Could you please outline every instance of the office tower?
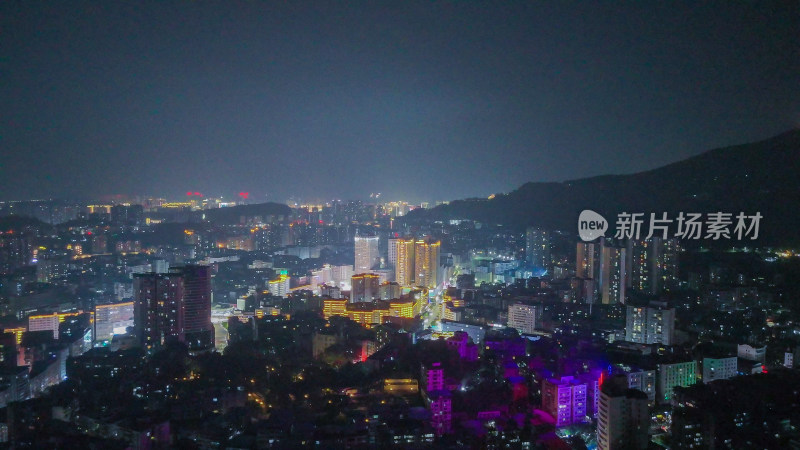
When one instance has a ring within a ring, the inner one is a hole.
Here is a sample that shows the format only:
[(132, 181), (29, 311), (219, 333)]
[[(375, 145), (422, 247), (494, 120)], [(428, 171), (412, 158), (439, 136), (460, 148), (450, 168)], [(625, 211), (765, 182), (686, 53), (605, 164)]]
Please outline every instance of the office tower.
[(364, 302), (371, 302), (379, 297), (379, 276), (371, 273), (363, 273), (352, 276), (351, 281), (351, 303)]
[(646, 394), (638, 390), (627, 388), (625, 376), (618, 376), (607, 380), (600, 389), (600, 396), (597, 429), (597, 448), (601, 450), (632, 449), (647, 449), (649, 444), (649, 437), (648, 433), (649, 425), (648, 402)]
[(211, 266), (187, 265), (170, 270), (183, 278), (184, 290), (184, 324), (185, 342), (193, 349), (210, 348), (214, 346), (214, 330), (211, 321), (211, 305), (212, 301), (211, 278)]
[(516, 329), (520, 333), (531, 334), (535, 332), (538, 308), (536, 305), (518, 304), (509, 305), (508, 310), (508, 327)]
[(716, 358), (702, 358), (702, 381), (705, 383), (709, 383), (716, 380), (728, 379), (737, 376), (738, 366), (738, 360), (736, 356), (730, 356), (732, 357)]
[(426, 287), (432, 289), (437, 287), (439, 283), (438, 277), (439, 273), (439, 261), (440, 247), (441, 243), (428, 240), (417, 240), (415, 244), (414, 272), (415, 276), (414, 282), (416, 286)]
[(376, 236), (355, 236), (355, 262), (354, 271), (357, 273), (366, 273), (378, 266), (380, 260), (379, 245), (379, 238)]
[(601, 295), (601, 303), (608, 304), (625, 303), (627, 269), (626, 266), (626, 249), (609, 246), (602, 246), (601, 253), (602, 251), (599, 287)]
[(550, 414), (556, 421), (556, 426), (559, 427), (570, 425), (574, 423), (582, 423), (587, 421), (587, 385), (570, 376), (566, 376), (559, 378), (551, 378), (544, 381), (542, 387), (542, 409)]
[(413, 239), (400, 239), (397, 244), (397, 256), (395, 281), (403, 287), (409, 287), (414, 285), (415, 243)]
[(211, 321), (211, 291), (210, 266), (188, 266), (172, 268), (167, 274), (146, 273), (134, 275), (134, 326), (138, 337), (142, 345), (148, 348), (157, 347), (169, 340), (187, 343), (191, 349), (209, 348), (214, 345), (214, 333)]
[(693, 385), (697, 382), (697, 361), (682, 362), (665, 364), (658, 364), (657, 400), (659, 404), (668, 404), (672, 398), (675, 387), (685, 387)]
[(531, 227), (526, 230), (526, 262), (535, 268), (549, 270), (552, 264), (551, 259), (551, 241), (549, 232), (541, 229)]
[(632, 306), (632, 305), (627, 306), (626, 325), (626, 341), (644, 344), (654, 344), (658, 343), (666, 345), (673, 345), (674, 337), (674, 331), (675, 309), (667, 307), (666, 303), (656, 302), (651, 302), (649, 306), (643, 307)]

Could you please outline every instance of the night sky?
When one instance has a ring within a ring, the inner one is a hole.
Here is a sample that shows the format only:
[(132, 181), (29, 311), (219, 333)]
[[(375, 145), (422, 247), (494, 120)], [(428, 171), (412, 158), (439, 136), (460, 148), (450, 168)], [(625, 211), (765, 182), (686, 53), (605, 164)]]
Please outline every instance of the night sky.
[(0, 200), (121, 194), (180, 195), (188, 190), (230, 197), (247, 190), (255, 200), (366, 198), (370, 192), (383, 192), (382, 199), (445, 200), (509, 191), (528, 181), (553, 181), (650, 169), (712, 148), (763, 139), (800, 125), (800, 6), (799, 2), (523, 2), (189, 2), (2, 2), (0, 9)]

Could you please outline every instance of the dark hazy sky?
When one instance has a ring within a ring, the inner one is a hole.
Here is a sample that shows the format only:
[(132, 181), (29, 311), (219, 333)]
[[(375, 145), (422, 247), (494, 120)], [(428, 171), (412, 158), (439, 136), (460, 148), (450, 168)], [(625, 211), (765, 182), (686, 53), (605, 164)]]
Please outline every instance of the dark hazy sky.
[(362, 198), (379, 191), (385, 199), (439, 200), (509, 191), (527, 181), (550, 181), (655, 168), (714, 147), (760, 140), (800, 125), (800, 2), (610, 2), (348, 2), (3, 2), (0, 10), (0, 200), (117, 193), (177, 196), (189, 190), (230, 197), (243, 189), (259, 200)]

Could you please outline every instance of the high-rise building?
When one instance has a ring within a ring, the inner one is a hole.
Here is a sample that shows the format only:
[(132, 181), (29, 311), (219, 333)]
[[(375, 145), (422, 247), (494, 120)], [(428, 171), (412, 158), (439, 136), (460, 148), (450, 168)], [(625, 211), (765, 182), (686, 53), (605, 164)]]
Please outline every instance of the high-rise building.
[(181, 277), (173, 273), (163, 274), (146, 273), (134, 275), (134, 326), (141, 345), (147, 348), (157, 347), (169, 340), (185, 342), (184, 325), (183, 281)]
[(284, 297), (290, 292), (290, 278), (286, 273), (281, 273), (277, 278), (269, 281), (268, 284), (268, 289), (271, 295), (275, 296)]
[(379, 298), (379, 284), (380, 278), (378, 275), (370, 273), (363, 273), (352, 276), (351, 281), (351, 303), (362, 302), (370, 302)]
[(597, 427), (597, 448), (601, 450), (632, 449), (647, 449), (649, 442), (648, 430), (649, 426), (648, 401), (646, 394), (638, 390), (628, 388), (625, 376), (620, 376), (609, 379), (601, 386)]
[(95, 328), (95, 340), (99, 341), (106, 340), (111, 340), (115, 334), (126, 334), (127, 327), (134, 326), (134, 302), (122, 302), (124, 303), (106, 304), (95, 305), (95, 318), (94, 322)]
[(392, 270), (396, 267), (397, 261), (398, 245), (401, 239), (395, 238), (388, 239), (387, 259), (387, 263)]
[(658, 343), (666, 345), (673, 345), (674, 337), (674, 331), (675, 309), (667, 307), (666, 303), (655, 302), (651, 302), (649, 306), (642, 307), (629, 305), (627, 307), (626, 324), (626, 341), (644, 344), (654, 344)]
[(526, 231), (526, 262), (530, 265), (536, 268), (549, 270), (552, 266), (551, 255), (551, 244), (550, 233), (544, 229), (530, 227)]
[(537, 313), (541, 310), (535, 305), (529, 305), (517, 303), (508, 306), (508, 327), (516, 329), (519, 333), (531, 334), (535, 332), (537, 317)]
[(630, 277), (628, 281), (629, 287), (647, 294), (657, 294), (665, 290), (674, 289), (678, 284), (679, 256), (682, 248), (678, 239), (669, 239), (665, 240), (658, 237), (654, 237), (648, 240), (629, 240), (626, 248)]
[(382, 300), (388, 300), (399, 299), (402, 294), (402, 288), (398, 283), (394, 282), (385, 282), (380, 284), (379, 289), (379, 298)]
[(656, 386), (656, 370), (633, 370), (625, 374), (628, 381), (628, 387), (631, 389), (635, 389), (644, 392), (647, 397), (649, 402), (655, 402)]
[(415, 278), (414, 282), (416, 286), (426, 287), (432, 289), (439, 285), (439, 259), (441, 242), (434, 242), (429, 239), (417, 240), (415, 244), (415, 259), (414, 268)]
[(211, 286), (211, 266), (187, 265), (173, 270), (183, 278), (184, 290), (184, 325), (185, 341), (189, 347), (194, 349), (209, 348), (214, 347), (214, 330), (211, 318), (212, 291)]
[(444, 379), (444, 371), (440, 363), (434, 363), (429, 366), (422, 366), (422, 381), (421, 386), (423, 390), (423, 397), (431, 412), (431, 425), (437, 435), (441, 435), (450, 432), (452, 416), (451, 418), (452, 408), (451, 397), (449, 392), (445, 390)]
[(679, 280), (678, 276), (679, 266), (679, 256), (682, 250), (679, 240), (675, 238), (664, 240), (658, 238), (654, 238), (654, 272), (652, 277), (654, 286), (654, 294), (665, 290), (668, 291), (677, 287)]
[(654, 293), (655, 287), (652, 279), (654, 255), (653, 243), (652, 240), (628, 240), (626, 250), (626, 255), (629, 261), (630, 273), (630, 287), (634, 290), (649, 294)]
[(411, 239), (401, 239), (396, 243), (397, 253), (397, 259), (395, 269), (395, 281), (402, 286), (407, 287), (414, 285), (415, 241)]
[(596, 271), (599, 267), (599, 255), (600, 243), (590, 242), (578, 242), (576, 252), (576, 276), (585, 279), (589, 278), (593, 279), (597, 277)]
[(194, 349), (208, 348), (214, 345), (214, 333), (211, 321), (211, 291), (210, 266), (188, 266), (172, 268), (165, 274), (150, 273), (138, 274), (134, 277), (134, 327), (142, 345), (149, 348), (159, 346), (170, 340), (184, 342)]
[(609, 246), (602, 246), (602, 251), (599, 286), (601, 297), (601, 303), (608, 304), (625, 303), (627, 275), (625, 248), (621, 248)]
[(669, 403), (673, 395), (674, 388), (679, 386), (684, 387), (691, 386), (697, 382), (697, 361), (689, 361), (687, 362), (667, 363), (658, 365), (657, 400), (659, 404), (664, 404)]
[(354, 271), (357, 273), (366, 273), (378, 266), (380, 261), (379, 244), (379, 237), (375, 236), (355, 236), (355, 262)]
[(582, 423), (587, 421), (587, 385), (570, 376), (566, 376), (559, 378), (552, 378), (544, 380), (542, 387), (542, 409), (550, 414), (555, 419), (557, 428), (577, 423)]

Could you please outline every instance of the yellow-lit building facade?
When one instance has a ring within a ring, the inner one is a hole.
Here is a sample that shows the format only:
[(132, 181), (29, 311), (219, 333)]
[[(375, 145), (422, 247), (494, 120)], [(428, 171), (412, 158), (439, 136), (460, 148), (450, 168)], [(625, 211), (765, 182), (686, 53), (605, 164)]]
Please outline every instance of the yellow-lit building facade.
[(325, 320), (329, 320), (333, 316), (347, 316), (346, 307), (348, 303), (348, 299), (341, 299), (325, 298), (323, 301), (323, 316)]
[(395, 270), (395, 281), (401, 286), (413, 286), (414, 282), (414, 270), (415, 256), (414, 252), (415, 248), (413, 240), (399, 239), (395, 241), (397, 258)]
[(395, 280), (400, 285), (405, 287), (420, 286), (428, 288), (435, 288), (439, 283), (438, 277), (439, 261), (441, 242), (428, 239), (398, 239), (393, 241), (395, 246), (394, 251), (396, 255)]
[(430, 288), (435, 288), (438, 284), (438, 275), (440, 248), (441, 242), (433, 242), (426, 240), (419, 240), (415, 242), (415, 267), (414, 271), (415, 275), (415, 285)]

